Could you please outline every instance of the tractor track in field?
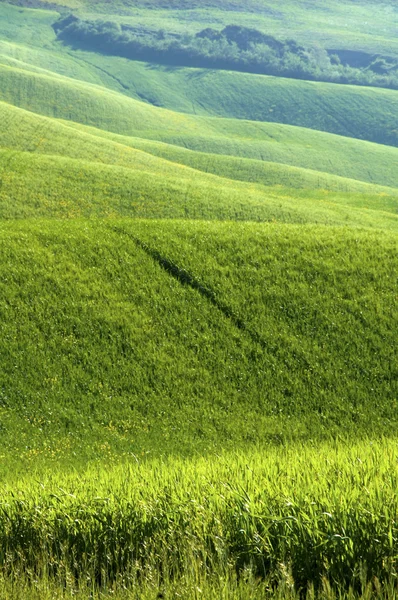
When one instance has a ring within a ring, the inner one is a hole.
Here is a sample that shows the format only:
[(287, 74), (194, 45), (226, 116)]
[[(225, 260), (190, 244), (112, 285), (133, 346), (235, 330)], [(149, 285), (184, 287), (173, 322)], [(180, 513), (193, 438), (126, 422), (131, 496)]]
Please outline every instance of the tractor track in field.
[[(67, 55), (71, 57), (75, 62), (79, 63), (83, 63), (104, 74), (108, 77), (113, 80), (126, 91), (129, 91), (129, 87), (122, 82), (119, 78), (113, 75), (105, 69), (91, 62), (85, 58), (80, 57), (82, 56), (77, 57), (71, 52), (67, 52)], [(106, 88), (112, 90), (113, 92), (112, 88)]]
[(186, 269), (182, 268), (140, 239), (132, 234), (120, 228), (111, 226), (110, 228), (115, 232), (127, 236), (139, 249), (143, 251), (167, 273), (175, 279), (182, 285), (190, 288), (196, 291), (209, 302), (229, 320), (230, 320), (237, 329), (245, 334), (255, 343), (259, 345), (264, 349), (268, 349), (268, 345), (262, 337), (248, 326), (243, 319), (236, 315), (232, 308), (218, 299), (215, 291), (200, 281)]

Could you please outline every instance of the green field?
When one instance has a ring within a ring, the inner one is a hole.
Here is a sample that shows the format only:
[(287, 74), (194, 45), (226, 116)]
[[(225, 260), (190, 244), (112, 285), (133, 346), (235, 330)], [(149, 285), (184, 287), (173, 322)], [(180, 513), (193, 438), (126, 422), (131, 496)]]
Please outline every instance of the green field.
[[(347, 447), (330, 443), (314, 449), (298, 445), (258, 452), (223, 454), (216, 461), (205, 458), (148, 462), (140, 456), (108, 473), (99, 464), (82, 473), (49, 475), (39, 484), (30, 477), (4, 489), (3, 496), (6, 507), (0, 517), (2, 543), (9, 551), (0, 558), (9, 570), (8, 578), (0, 580), (2, 599), (92, 598), (99, 580), (109, 589), (98, 598), (189, 598), (298, 599), (300, 594), (294, 590), (293, 581), (305, 588), (310, 578), (309, 597), (338, 598), (329, 581), (350, 587), (348, 598), (375, 598), (394, 597), (394, 578), (396, 524), (389, 521), (388, 516), (397, 510), (396, 486), (397, 476), (391, 473), (391, 464), (397, 461), (397, 444), (385, 441), (380, 443), (354, 443)], [(20, 569), (37, 569), (33, 586), (17, 576)], [(374, 578), (367, 584), (365, 561)], [(76, 568), (84, 581), (76, 588)], [(237, 578), (234, 564), (240, 565), (241, 576)], [(137, 547), (137, 538), (144, 542)]]
[[(0, 151), (1, 186), (0, 193), (1, 204), (0, 213), (3, 218), (51, 217), (107, 217), (124, 216), (273, 221), (292, 223), (315, 223), (374, 227), (395, 230), (398, 225), (397, 213), (398, 201), (397, 190), (330, 175), (317, 171), (288, 167), (282, 164), (188, 151), (173, 146), (140, 139), (109, 135), (104, 132), (42, 117), (1, 104), (0, 111), (7, 128), (3, 140), (6, 149)], [(398, 155), (398, 150), (391, 149), (393, 153)], [(281, 149), (288, 147), (281, 143)]]
[[(153, 107), (118, 94), (85, 84), (73, 83), (67, 79), (33, 75), (7, 67), (2, 71), (4, 75), (1, 96), (5, 103), (1, 104), (4, 122), (3, 147), (25, 150), (30, 142), (32, 129), (42, 127), (40, 147), (53, 148), (52, 133), (56, 125), (51, 121), (40, 120), (26, 113), (18, 113), (6, 104), (10, 103), (60, 119), (66, 119), (120, 134), (159, 141), (201, 152), (226, 155), (277, 163), (325, 172), (347, 178), (393, 187), (398, 186), (398, 149), (391, 147), (284, 125), (231, 119), (209, 118), (187, 115)], [(20, 137), (15, 135), (15, 128), (19, 127), (21, 118), (29, 129)], [(72, 147), (68, 152), (80, 152)], [(45, 136), (47, 131), (51, 137), (49, 141)], [(109, 138), (119, 141), (127, 142), (118, 138)], [(70, 136), (77, 135), (69, 131)]]
[[(396, 91), (293, 80), (212, 70), (163, 67), (80, 51), (74, 51), (57, 43), (51, 25), (55, 19), (54, 13), (14, 8), (3, 2), (0, 7), (0, 65), (7, 65), (28, 71), (44, 69), (50, 76), (55, 73), (102, 86), (147, 103), (187, 113), (283, 123), (394, 145), (398, 144), (396, 117), (398, 95)], [(2, 90), (8, 87), (3, 70), (0, 81)], [(167, 15), (174, 14), (177, 20), (181, 19), (180, 11), (166, 11)], [(31, 107), (40, 112), (42, 99)], [(149, 17), (153, 24), (156, 11), (150, 10)], [(14, 81), (11, 84), (14, 96), (18, 85)], [(136, 14), (132, 23), (139, 26), (140, 22)], [(174, 29), (165, 22), (156, 26)], [(21, 90), (19, 94), (22, 100), (25, 93)], [(231, 23), (228, 15), (224, 23)], [(30, 108), (25, 102), (19, 106)], [(243, 16), (239, 12), (239, 23)]]
[[(344, 47), (362, 50), (365, 48), (375, 52), (390, 54), (397, 53), (395, 30), (397, 19), (395, 6), (389, 2), (376, 3), (372, 0), (355, 1), (331, 0), (326, 8), (322, 8), (316, 0), (288, 0), (277, 6), (270, 0), (248, 0), (244, 6), (237, 0), (166, 0), (142, 0), (133, 3), (129, 0), (114, 0), (110, 2), (103, 0), (51, 0), (51, 4), (66, 7), (88, 16), (104, 18), (103, 15), (116, 19), (153, 28), (159, 25), (175, 31), (190, 29), (196, 31), (206, 26), (225, 24), (236, 21), (247, 26), (259, 27), (266, 32), (271, 29), (276, 35), (285, 38), (293, 37), (303, 43), (315, 40), (319, 43), (333, 48)], [(50, 0), (43, 0), (42, 4), (43, 8), (50, 4)], [(16, 4), (19, 0), (10, 0)]]
[(279, 37), (322, 46), (397, 56), (397, 11), (392, 2), (320, 2), (251, 0), (244, 5), (234, 0), (144, 0), (34, 2), (0, 2), (0, 597), (5, 600), (130, 599), (352, 600), (391, 599), (397, 596), (398, 556), (397, 452), (398, 398), (398, 91), (310, 82), (216, 70), (165, 67), (72, 49), (57, 41), (52, 26), (67, 6), (82, 16), (175, 33), (239, 23)]
[[(98, 585), (110, 590), (136, 589), (137, 597), (155, 597), (160, 588), (171, 599), (179, 588), (190, 599), (196, 587), (205, 586), (208, 597), (258, 597), (271, 593), (270, 578), (284, 595), (309, 584), (329, 588), (322, 575), (333, 576), (333, 586), (387, 593), (394, 571), (396, 449), (397, 401), (396, 295), (397, 237), (387, 233), (315, 226), (126, 220), (96, 221), (4, 221), (1, 230), (1, 342), (2, 368), (1, 397), (3, 505), (5, 509), (3, 536), (8, 550), (0, 558), (7, 577), (0, 585), (4, 597), (25, 597), (31, 584), (17, 576), (38, 568), (37, 597), (60, 597)], [(236, 579), (235, 569), (246, 569), (247, 585)], [(143, 494), (134, 465), (142, 462)], [(127, 487), (125, 469), (132, 469), (131, 485)], [(361, 572), (362, 548), (369, 548)], [(366, 569), (381, 583), (370, 583)], [(103, 491), (97, 479), (106, 478)], [(379, 446), (380, 435), (390, 438)]]
[[(395, 235), (336, 229), (286, 225), (114, 220), (105, 222), (12, 222), (2, 224), (2, 367), (3, 389), (13, 389), (13, 401), (3, 399), (11, 454), (20, 455), (29, 439), (29, 457), (46, 439), (52, 451), (68, 456), (71, 443), (81, 445), (81, 435), (92, 437), (94, 448), (86, 447), (89, 457), (94, 458), (99, 441), (107, 440), (116, 452), (120, 449), (157, 454), (185, 447), (185, 453), (214, 446), (233, 447), (246, 441), (267, 441), (267, 437), (327, 437), (336, 433), (391, 432), (396, 425), (396, 354), (392, 352), (397, 324), (393, 308), (396, 294), (397, 244)], [(24, 436), (14, 436), (23, 421)], [(20, 353), (21, 338), (27, 342), (24, 352)]]

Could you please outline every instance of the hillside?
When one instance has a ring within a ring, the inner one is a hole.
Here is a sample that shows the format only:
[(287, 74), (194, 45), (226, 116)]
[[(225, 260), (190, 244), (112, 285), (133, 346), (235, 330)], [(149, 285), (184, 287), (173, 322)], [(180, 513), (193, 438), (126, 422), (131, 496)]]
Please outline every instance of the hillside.
[[(132, 272), (138, 288), (156, 296), (172, 277), (178, 290), (187, 295), (158, 310), (171, 317), (187, 302), (186, 331), (196, 331), (190, 319), (203, 322), (198, 333), (220, 345), (214, 364), (222, 360), (228, 326), (240, 339), (234, 364), (247, 360), (246, 374), (231, 375), (229, 388), (217, 366), (192, 367), (193, 387), (180, 392), (184, 398), (202, 397), (219, 386), (220, 398), (235, 397), (239, 389), (245, 408), (275, 393), (275, 404), (295, 418), (296, 410), (290, 399), (297, 396), (303, 436), (314, 435), (321, 402), (330, 407), (331, 433), (339, 418), (350, 431), (346, 393), (354, 394), (351, 407), (357, 407), (368, 428), (375, 414), (367, 403), (370, 389), (380, 396), (379, 405), (386, 406), (386, 432), (394, 419), (388, 399), (392, 393), (390, 374), (362, 378), (363, 374), (391, 368), (384, 351), (394, 345), (373, 342), (393, 334), (395, 326), (387, 307), (392, 303), (394, 283), (386, 274), (394, 272), (393, 232), (397, 229), (398, 148), (356, 139), (364, 131), (386, 131), (392, 140), (396, 98), (395, 92), (299, 82), (272, 78), (183, 69), (169, 72), (133, 61), (130, 80), (138, 82), (134, 91), (122, 84), (125, 71), (114, 75), (124, 92), (103, 85), (102, 77), (115, 72), (113, 59), (92, 54), (90, 67), (87, 53), (67, 53), (53, 38), (54, 11), (20, 9), (4, 4), (1, 8), (10, 18), (2, 24), (0, 77), (1, 169), (0, 209), (5, 253), (11, 252), (12, 263), (28, 265), (13, 252), (27, 250), (36, 290), (46, 289), (45, 266), (53, 252), (57, 257), (57, 304), (45, 299), (42, 309), (56, 311), (46, 322), (57, 323), (70, 313), (68, 282), (61, 273), (79, 275), (82, 243), (95, 247), (91, 256), (103, 256), (100, 262), (86, 267), (81, 284), (93, 302), (93, 313), (82, 320), (82, 351), (95, 358), (87, 363), (90, 381), (95, 382), (95, 365), (117, 350), (107, 347), (116, 334), (99, 342), (93, 320), (111, 305), (127, 307), (130, 301), (120, 290), (130, 289)], [(178, 380), (190, 371), (179, 331), (160, 333), (179, 368), (174, 376), (165, 356), (160, 358), (159, 381), (153, 388), (153, 357), (147, 363), (145, 343), (139, 353), (144, 365), (135, 387), (138, 394), (170, 387), (170, 401), (175, 408)], [(297, 97), (296, 113), (306, 123), (312, 115), (338, 123), (345, 112), (344, 136), (264, 120), (264, 114), (255, 114), (266, 89), (273, 107), (282, 96), (286, 103), (274, 117), (281, 121)], [(47, 336), (49, 355), (26, 357), (30, 366), (37, 359), (37, 367), (17, 367), (28, 376), (26, 385), (16, 377), (12, 414), (20, 414), (14, 399), (47, 397), (48, 389), (34, 392), (33, 372), (48, 368), (54, 348), (61, 348), (60, 331), (67, 332), (64, 324)], [(330, 268), (315, 310), (310, 291), (314, 275)], [(121, 373), (130, 371), (116, 357), (109, 362), (110, 374), (124, 399)], [(65, 403), (81, 384), (59, 383), (53, 402)], [(72, 360), (69, 347), (63, 372), (85, 374), (83, 354)], [(134, 333), (129, 320), (115, 312), (112, 321), (122, 339)], [(354, 359), (370, 323), (369, 352), (363, 367)], [(344, 267), (344, 276), (340, 282), (341, 255), (360, 239), (364, 241)], [(163, 102), (142, 102), (142, 85), (165, 95)], [(120, 272), (115, 289), (113, 275), (126, 259), (127, 247), (135, 262), (130, 270)], [(204, 114), (175, 111), (177, 102), (197, 103)], [(344, 285), (363, 290), (352, 314), (344, 302), (356, 295)], [(259, 249), (269, 245), (272, 235), (276, 236), (272, 252), (276, 262), (261, 266), (268, 255)], [(352, 319), (364, 297), (370, 301), (368, 317)], [(275, 314), (261, 291), (265, 282), (270, 294), (275, 281)], [(288, 293), (281, 273), (302, 273)], [(274, 436), (274, 415), (264, 408), (265, 430)], [(319, 235), (331, 252), (321, 269)], [(47, 326), (27, 320), (25, 338)], [(32, 317), (30, 300), (22, 296), (18, 311)], [(386, 302), (386, 320), (381, 319), (380, 306), (372, 304), (380, 293)], [(85, 385), (80, 409), (71, 409), (71, 418), (80, 413), (91, 389)], [(46, 221), (29, 224), (29, 218), (63, 218), (63, 225)], [(14, 386), (11, 361), (4, 389)], [(19, 352), (7, 344), (2, 352), (15, 358)], [(49, 235), (44, 245), (51, 255), (44, 257), (40, 235)], [(97, 304), (96, 288), (103, 290), (102, 309)], [(256, 368), (256, 351), (268, 367)], [(156, 266), (162, 278), (155, 284), (157, 275), (145, 275)], [(315, 312), (322, 324), (317, 334), (313, 324)], [(376, 293), (376, 270), (380, 265), (380, 291)], [(101, 269), (110, 274), (109, 287), (105, 286)], [(86, 295), (76, 302), (83, 315)], [(253, 225), (255, 221), (277, 222), (281, 225)], [(330, 304), (333, 297), (345, 306), (344, 310)], [(188, 348), (203, 346), (187, 337)], [(152, 306), (149, 296), (141, 299), (141, 306)], [(160, 338), (155, 338), (150, 348), (161, 348)], [(280, 382), (270, 376), (273, 369), (282, 376)], [(136, 218), (169, 219), (147, 223)], [(188, 307), (198, 301), (195, 318)], [(254, 118), (243, 120), (240, 107)], [(194, 245), (204, 236), (205, 250)], [(222, 332), (213, 333), (219, 316)], [(160, 107), (155, 103), (170, 103), (174, 110)], [(5, 288), (16, 299), (8, 278)], [(96, 425), (93, 439), (104, 434)], [(149, 307), (145, 322), (155, 319)], [(241, 269), (255, 261), (256, 270)], [(224, 104), (219, 90), (228, 91)], [(324, 359), (314, 358), (321, 347)], [(371, 356), (381, 356), (377, 366)], [(228, 90), (235, 88), (236, 101)], [(126, 377), (132, 386), (133, 372)], [(64, 381), (60, 371), (55, 380)]]
[[(243, 7), (238, 0), (177, 0), (156, 0), (155, 4), (149, 0), (140, 0), (133, 3), (129, 0), (113, 0), (112, 3), (102, 0), (9, 0), (10, 4), (23, 5), (35, 5), (40, 9), (57, 8), (78, 11), (82, 16), (104, 17), (130, 19), (132, 23), (153, 28), (160, 24), (166, 29), (176, 30), (197, 29), (217, 23), (230, 24), (231, 19), (239, 17), (239, 22), (246, 26), (260, 27), (266, 32), (271, 30), (278, 36), (295, 38), (303, 43), (312, 41), (334, 48), (344, 47), (362, 50), (364, 47), (375, 53), (398, 53), (395, 37), (396, 15), (395, 7), (389, 2), (378, 3), (373, 0), (356, 1), (330, 0), (327, 11), (315, 1), (297, 0), (288, 0), (276, 8), (272, 0), (248, 0)], [(194, 19), (188, 17), (194, 10)]]
[(221, 446), (225, 448), (275, 436), (300, 438), (329, 436), (336, 432), (391, 431), (396, 427), (395, 384), (396, 314), (393, 309), (398, 255), (396, 236), (338, 229), (282, 225), (214, 224), (193, 222), (113, 221), (107, 223), (39, 221), (2, 224), (0, 233), (3, 261), (1, 267), (1, 324), (3, 452), (10, 456), (68, 459), (79, 445), (79, 460), (93, 456), (101, 444), (108, 443), (111, 453), (151, 451), (154, 455), (179, 448), (179, 453)]
[(273, 220), (296, 223), (317, 223), (392, 228), (397, 228), (398, 192), (394, 189), (375, 186), (318, 172), (259, 161), (189, 151), (165, 144), (107, 134), (101, 131), (43, 117), (15, 108), (3, 103), (0, 107), (4, 129), (2, 140), (5, 149), (0, 151), (1, 186), (0, 195), (0, 213), (3, 218), (39, 217), (106, 216), (174, 217), (266, 221)]
[[(221, 71), (177, 68), (173, 69), (98, 54), (91, 52), (72, 51), (55, 42), (55, 35), (51, 26), (58, 13), (29, 10), (21, 11), (3, 2), (0, 6), (1, 23), (0, 31), (0, 63), (31, 70), (37, 67), (58, 74), (100, 85), (148, 103), (183, 112), (253, 120), (277, 122), (305, 127), (397, 146), (396, 118), (398, 92), (390, 90), (310, 82)], [(155, 18), (153, 9), (149, 18)]]
[[(225, 154), (274, 162), (331, 173), (341, 176), (393, 187), (398, 185), (395, 166), (397, 162), (398, 150), (387, 146), (377, 145), (285, 125), (203, 117), (182, 114), (154, 107), (99, 87), (65, 78), (43, 75), (0, 65), (1, 99), (35, 112), (86, 124), (117, 133), (166, 142), (195, 150), (218, 154)], [(10, 143), (5, 139), (3, 145)]]
[[(117, 43), (121, 55), (143, 37), (172, 52), (196, 47), (204, 58), (230, 52), (231, 60), (248, 67), (273, 46), (280, 66), (331, 66), (354, 77), (355, 68), (392, 73), (398, 60), (398, 13), (393, 2), (289, 0), (280, 4), (266, 0), (45, 0), (0, 0), (0, 599), (5, 600), (176, 600), (393, 600), (397, 597), (398, 515), (397, 489), (398, 361), (398, 90), (274, 77), (220, 69), (163, 66), (109, 55), (106, 46), (83, 50), (56, 33), (55, 22), (73, 12), (77, 30)], [(254, 28), (255, 49), (245, 28)]]
[[(305, 81), (232, 72), (181, 68), (172, 70), (164, 67), (151, 68), (148, 64), (111, 57), (106, 57), (79, 52), (75, 55), (103, 80), (103, 85), (154, 105), (189, 113), (288, 124), (391, 145), (398, 145), (395, 114), (398, 108), (398, 93), (394, 91)], [(114, 73), (117, 79), (110, 80), (106, 73)]]
[(60, 16), (53, 26), (58, 41), (69, 48), (86, 50), (90, 52), (159, 64), (171, 67), (192, 67), (269, 75), (294, 79), (378, 87), (398, 90), (398, 60), (392, 56), (383, 56), (343, 49), (326, 49), (316, 45), (303, 45), (294, 39), (284, 40), (264, 32), (257, 28), (243, 26), (237, 23), (218, 28), (207, 27), (194, 33), (189, 31), (183, 33), (169, 32), (162, 29), (147, 29), (120, 22), (81, 18), (74, 13)]

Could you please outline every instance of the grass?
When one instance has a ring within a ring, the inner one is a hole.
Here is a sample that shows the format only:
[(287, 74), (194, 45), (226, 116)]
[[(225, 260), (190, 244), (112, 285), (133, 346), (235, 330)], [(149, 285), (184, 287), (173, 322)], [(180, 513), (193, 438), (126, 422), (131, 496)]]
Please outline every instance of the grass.
[[(397, 298), (397, 168), (396, 93), (229, 73), (157, 67), (75, 51), (56, 44), (51, 25), (56, 16), (53, 10), (30, 10), (1, 2), (0, 7), (0, 531), (0, 597), (9, 600), (168, 598), (330, 600), (397, 597)], [(286, 37), (394, 55), (396, 16), (390, 5), (332, 0), (326, 9), (316, 2), (287, 1), (277, 7), (266, 0), (249, 0), (238, 15), (236, 1), (159, 0), (155, 3), (62, 1), (83, 14), (113, 11), (116, 20), (177, 30), (238, 22)]]
[[(5, 149), (0, 151), (1, 187), (0, 194), (1, 202), (0, 213), (3, 218), (94, 216), (186, 217), (211, 219), (270, 220), (301, 223), (305, 222), (395, 229), (397, 225), (397, 193), (395, 189), (376, 186), (323, 173), (255, 160), (194, 152), (174, 146), (137, 138), (131, 138), (44, 117), (0, 103), (3, 128), (2, 145)], [(280, 149), (288, 148), (281, 137)], [(381, 147), (369, 145), (378, 154)], [(347, 139), (345, 147), (353, 143), (362, 146)], [(291, 147), (293, 152), (295, 142), (292, 137)], [(249, 148), (247, 141), (243, 138), (243, 144)], [(398, 154), (398, 150), (390, 149), (392, 153)]]
[[(215, 118), (209, 118), (187, 115), (153, 107), (99, 87), (60, 77), (51, 77), (4, 66), (0, 68), (0, 77), (2, 81), (1, 96), (4, 100), (49, 116), (72, 120), (116, 133), (160, 141), (202, 152), (229, 155), (281, 163), (287, 165), (326, 172), (344, 177), (393, 187), (398, 185), (396, 165), (398, 161), (398, 149), (285, 125)], [(4, 129), (8, 120), (2, 143), (3, 147), (25, 148), (22, 141), (16, 140), (12, 129), (20, 126), (12, 114), (12, 109), (3, 103)], [(18, 113), (14, 113), (20, 115), (28, 129), (22, 136), (29, 137), (29, 121), (32, 117)], [(54, 123), (48, 120), (47, 127), (53, 129)]]
[(55, 39), (55, 35), (51, 27), (54, 17), (54, 13), (49, 11), (35, 10), (28, 10), (11, 6), (8, 2), (1, 2), (0, 38), (3, 40), (16, 41), (22, 44), (26, 44), (36, 47), (46, 47)]
[[(300, 589), (303, 597), (334, 598), (338, 597), (393, 598), (396, 591), (395, 541), (397, 533), (397, 444), (392, 441), (369, 442), (365, 440), (357, 443), (329, 443), (314, 447), (296, 445), (245, 452), (224, 453), (216, 458), (145, 460), (117, 466), (109, 470), (94, 466), (83, 472), (69, 474), (54, 472), (39, 480), (29, 475), (17, 482), (3, 486), (1, 524), (2, 551), (0, 563), (13, 576), (0, 584), (6, 592), (5, 598), (17, 598), (24, 592), (34, 599), (41, 589), (45, 592), (41, 597), (99, 597), (102, 590), (117, 598), (200, 598), (298, 598)], [(20, 572), (31, 573), (30, 579), (18, 576)]]
[[(180, 68), (170, 68), (75, 51), (72, 55), (85, 63), (93, 73), (101, 77), (103, 84), (131, 97), (158, 106), (181, 112), (203, 115), (282, 123), (390, 145), (398, 145), (395, 115), (397, 110), (397, 93), (391, 90), (312, 82), (223, 71)], [(113, 74), (113, 82), (108, 75)]]
[[(124, 167), (55, 156), (0, 150), (0, 214), (3, 219), (50, 217), (54, 218), (99, 217), (114, 218), (118, 216), (157, 218), (184, 218), (245, 221), (276, 221), (288, 223), (319, 223), (329, 225), (375, 228), (396, 231), (398, 226), (396, 192), (369, 188), (366, 195), (362, 193), (337, 192), (320, 189), (314, 192), (275, 185), (268, 187), (213, 176), (191, 169), (179, 170), (173, 163), (154, 159), (152, 171), (144, 153), (140, 164), (141, 154), (131, 154), (130, 159), (137, 158), (137, 163), (128, 167)], [(295, 175), (300, 179), (301, 173), (280, 172), (272, 166), (266, 173), (273, 182), (284, 180), (291, 186), (295, 184)], [(355, 182), (343, 180), (336, 183), (349, 184), (345, 189), (355, 188)], [(309, 183), (304, 174), (303, 183)], [(321, 186), (322, 177), (316, 182)]]
[(129, 20), (134, 24), (170, 29), (176, 31), (196, 30), (211, 25), (223, 25), (238, 21), (242, 25), (258, 27), (266, 32), (271, 29), (278, 35), (284, 38), (295, 38), (304, 43), (317, 43), (323, 46), (334, 48), (344, 47), (362, 50), (365, 46), (370, 52), (385, 54), (398, 53), (395, 39), (395, 28), (397, 20), (395, 8), (390, 2), (378, 3), (373, 0), (352, 1), (333, 0), (328, 3), (327, 9), (316, 2), (309, 3), (304, 0), (288, 0), (277, 6), (270, 0), (249, 0), (244, 6), (237, 0), (195, 0), (189, 3), (185, 0), (156, 0), (156, 3), (145, 0), (133, 4), (128, 0), (118, 0), (111, 3), (90, 0), (57, 0), (55, 2), (74, 9), (79, 9), (82, 14), (96, 17), (105, 15), (125, 21)]
[[(397, 112), (397, 95), (395, 91), (301, 81), (229, 72), (178, 68), (172, 69), (90, 53), (76, 52), (55, 43), (49, 13), (41, 11), (19, 10), (3, 2), (0, 7), (3, 26), (0, 36), (3, 40), (0, 45), (1, 63), (31, 71), (35, 68), (48, 70), (47, 76), (58, 74), (100, 85), (136, 99), (181, 112), (253, 120), (277, 122), (320, 130), (386, 144), (397, 145), (398, 141), (395, 116)], [(152, 19), (155, 11), (149, 11)]]
[[(272, 145), (265, 143), (261, 146), (264, 153), (257, 153), (258, 158), (251, 159), (245, 157), (245, 153), (256, 155), (254, 142), (251, 146), (239, 140), (235, 147), (236, 156), (232, 144), (228, 149), (226, 140), (219, 139), (220, 143), (218, 147), (214, 137), (202, 140), (204, 146), (212, 144), (213, 149), (223, 152), (222, 143), (225, 142), (225, 148), (231, 154), (210, 154), (201, 150), (193, 151), (185, 147), (186, 140), (179, 145), (169, 144), (141, 138), (116, 135), (96, 128), (82, 126), (69, 121), (70, 128), (107, 140), (154, 155), (180, 165), (184, 165), (206, 173), (210, 173), (230, 179), (262, 184), (267, 186), (284, 185), (297, 191), (301, 189), (312, 190), (321, 189), (348, 193), (351, 202), (353, 194), (361, 194), (365, 197), (371, 194), (395, 195), (395, 189), (363, 182), (359, 180), (328, 173), (321, 169), (330, 167), (330, 163), (320, 165), (318, 170), (301, 167), (292, 167), (277, 160), (288, 160), (286, 156), (282, 159), (282, 154), (278, 153), (275, 147), (278, 140), (288, 151), (288, 139), (292, 155), (294, 150), (294, 136), (288, 138), (286, 129), (279, 130), (280, 138), (276, 138), (276, 129), (268, 134), (273, 140)], [(329, 138), (330, 143), (335, 142), (335, 148), (337, 152), (339, 141), (341, 151), (347, 140), (333, 138)], [(338, 171), (338, 160), (335, 153), (328, 155), (335, 160), (334, 169)], [(269, 158), (275, 158), (276, 162), (267, 161), (264, 157), (267, 149), (269, 153)], [(352, 147), (352, 152), (345, 146), (346, 157), (356, 153)], [(356, 151), (364, 150), (370, 147), (358, 145)], [(379, 147), (372, 145), (372, 150), (384, 152)], [(298, 136), (303, 131), (293, 130)], [(301, 143), (297, 137), (296, 146)], [(351, 164), (352, 169), (351, 174), (356, 174)], [(393, 200), (392, 209), (396, 207)], [(200, 147), (196, 139), (195, 144)], [(307, 151), (311, 146), (307, 145)]]
[(259, 440), (322, 438), (326, 436), (391, 433), (396, 428), (396, 293), (397, 249), (396, 236), (386, 233), (303, 226), (154, 221), (39, 221), (1, 224), (1, 343), (2, 369), (0, 386), (3, 456), (15, 464), (77, 464), (100, 456), (114, 457), (149, 451), (153, 454), (205, 452), (248, 445)]
[[(389, 55), (397, 55), (397, 45), (395, 37), (395, 29), (397, 21), (395, 6), (390, 2), (378, 3), (373, 0), (343, 2), (339, 0), (335, 0), (329, 3), (326, 9), (313, 0), (310, 4), (304, 0), (288, 0), (276, 8), (272, 0), (263, 0), (246, 3), (244, 9), (238, 1), (212, 0), (205, 3), (201, 0), (191, 3), (181, 0), (158, 0), (155, 5), (147, 0), (142, 0), (140, 11), (135, 4), (133, 8), (126, 1), (113, 4), (113, 18), (120, 14), (119, 20), (126, 22), (129, 14), (131, 23), (152, 28), (157, 27), (177, 31), (196, 31), (206, 26), (216, 26), (236, 23), (261, 29), (266, 33), (271, 30), (277, 36), (296, 39), (305, 44), (318, 43), (321, 47), (338, 48), (342, 47)], [(99, 4), (84, 0), (81, 9), (83, 16), (98, 17), (98, 12), (109, 13), (109, 4), (102, 3), (102, 12)], [(195, 18), (191, 19), (193, 8)]]

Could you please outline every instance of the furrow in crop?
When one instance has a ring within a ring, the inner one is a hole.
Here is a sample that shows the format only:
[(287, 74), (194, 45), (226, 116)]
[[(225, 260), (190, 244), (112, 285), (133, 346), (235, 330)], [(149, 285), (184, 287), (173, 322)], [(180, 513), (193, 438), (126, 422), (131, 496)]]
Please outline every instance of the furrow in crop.
[(263, 348), (269, 348), (264, 339), (255, 331), (248, 327), (244, 320), (237, 315), (232, 308), (218, 299), (216, 293), (211, 289), (186, 270), (182, 268), (153, 248), (132, 234), (122, 229), (116, 227), (112, 227), (113, 230), (127, 236), (134, 242), (136, 246), (142, 250), (156, 262), (164, 270), (178, 281), (181, 285), (188, 286), (199, 293), (223, 314), (223, 316), (230, 320), (237, 329), (249, 336), (254, 343), (258, 344)]

